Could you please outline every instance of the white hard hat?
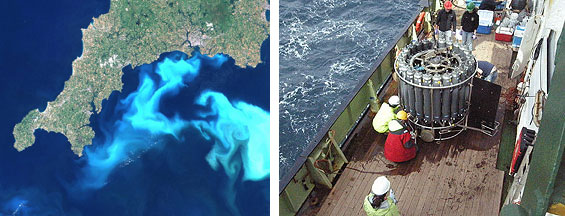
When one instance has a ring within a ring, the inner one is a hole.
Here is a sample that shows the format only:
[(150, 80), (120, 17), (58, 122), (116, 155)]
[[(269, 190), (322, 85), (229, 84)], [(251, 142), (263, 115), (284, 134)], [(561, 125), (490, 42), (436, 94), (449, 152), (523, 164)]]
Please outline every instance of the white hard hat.
[(393, 120), (389, 122), (388, 127), (390, 131), (398, 131), (404, 129), (404, 128), (397, 120)]
[(390, 181), (384, 176), (379, 176), (374, 182), (372, 186), (372, 190), (370, 191), (376, 195), (382, 195), (386, 193), (390, 188)]
[(394, 95), (395, 96), (391, 96), (388, 101), (389, 105), (394, 106), (399, 105), (400, 101), (400, 98), (398, 96)]

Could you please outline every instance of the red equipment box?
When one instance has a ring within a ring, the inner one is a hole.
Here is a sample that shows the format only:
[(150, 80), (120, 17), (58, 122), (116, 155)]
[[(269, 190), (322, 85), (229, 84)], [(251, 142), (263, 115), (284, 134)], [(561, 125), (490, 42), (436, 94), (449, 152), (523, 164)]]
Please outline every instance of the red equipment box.
[(513, 29), (509, 28), (502, 27), (498, 27), (495, 32), (495, 40), (500, 41), (511, 42), (513, 38), (512, 39), (513, 33)]

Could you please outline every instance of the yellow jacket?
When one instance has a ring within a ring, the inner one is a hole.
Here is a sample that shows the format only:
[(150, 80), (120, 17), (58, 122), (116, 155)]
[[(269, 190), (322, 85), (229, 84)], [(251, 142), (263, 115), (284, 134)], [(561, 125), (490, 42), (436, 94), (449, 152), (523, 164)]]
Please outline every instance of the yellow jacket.
[(372, 125), (373, 123), (373, 127), (377, 132), (381, 133), (385, 133), (389, 131), (388, 126), (388, 124), (391, 120), (396, 119), (396, 111), (398, 108), (394, 109), (390, 107), (388, 103), (383, 103), (380, 108), (373, 120)]
[(367, 216), (399, 216), (400, 214), (398, 209), (395, 203), (391, 197), (389, 196), (381, 205), (378, 209), (373, 208), (369, 200), (371, 200), (374, 195), (372, 193), (368, 195), (365, 198), (363, 206), (365, 212), (366, 212)]

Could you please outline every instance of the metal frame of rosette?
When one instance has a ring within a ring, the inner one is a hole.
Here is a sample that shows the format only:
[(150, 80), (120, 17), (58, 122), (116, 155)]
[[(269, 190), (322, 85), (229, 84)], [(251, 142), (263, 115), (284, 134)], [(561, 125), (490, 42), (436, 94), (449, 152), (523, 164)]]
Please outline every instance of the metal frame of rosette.
[(477, 70), (477, 61), (470, 51), (455, 44), (441, 40), (436, 43), (428, 40), (422, 41), (414, 41), (402, 49), (394, 65), (396, 75), (399, 79), (398, 92), (402, 106), (409, 115), (408, 119), (411, 127), (417, 129), (421, 138), (426, 142), (446, 140), (455, 137), (466, 129), (478, 130), (489, 135), (488, 130), (467, 127), (473, 80)]

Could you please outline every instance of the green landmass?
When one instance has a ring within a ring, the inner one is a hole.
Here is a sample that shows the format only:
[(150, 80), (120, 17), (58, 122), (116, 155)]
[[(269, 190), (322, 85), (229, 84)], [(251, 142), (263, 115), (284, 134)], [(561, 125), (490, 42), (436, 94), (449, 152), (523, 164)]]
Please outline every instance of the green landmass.
[(15, 139), (14, 147), (20, 152), (35, 142), (34, 131), (40, 129), (65, 135), (71, 144), (71, 150), (81, 157), (84, 146), (90, 145), (95, 134), (91, 127), (89, 119), (93, 112), (100, 112), (102, 101), (108, 98), (113, 91), (122, 91), (122, 68), (128, 65), (134, 67), (157, 60), (161, 53), (178, 50), (190, 54), (195, 46), (200, 47), (200, 53), (212, 55), (222, 53), (230, 55), (240, 67), (254, 66), (260, 62), (260, 45), (268, 36), (269, 25), (264, 16), (269, 4), (264, 0), (190, 0), (178, 1), (156, 0), (111, 0), (110, 10), (93, 21), (83, 32), (83, 54), (72, 62), (73, 73), (66, 82), (63, 90), (54, 101), (48, 102), (46, 109), (42, 113), (37, 109), (30, 111), (14, 128), (13, 134)]

